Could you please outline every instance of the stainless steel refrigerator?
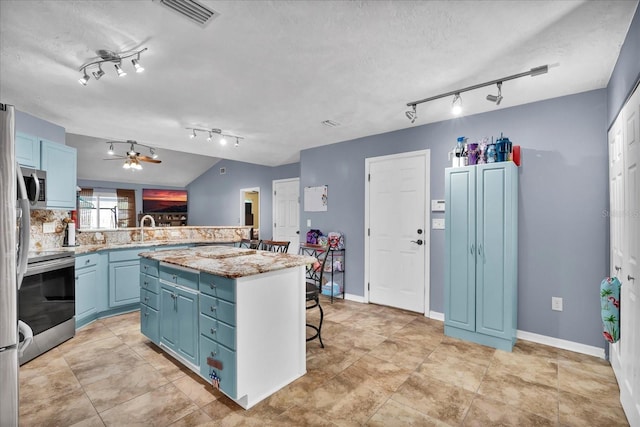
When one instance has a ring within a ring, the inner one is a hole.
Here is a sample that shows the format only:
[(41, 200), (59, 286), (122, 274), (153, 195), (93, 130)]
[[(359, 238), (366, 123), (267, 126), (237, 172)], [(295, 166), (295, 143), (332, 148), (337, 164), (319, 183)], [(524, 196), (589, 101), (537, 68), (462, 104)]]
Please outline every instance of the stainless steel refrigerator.
[[(23, 276), (26, 271), (29, 242), (29, 230), (30, 214), (24, 181), (16, 163), (15, 148), (15, 114), (14, 107), (10, 105), (0, 104), (0, 427), (10, 427), (18, 425), (19, 384), (18, 379), (19, 366), (18, 361), (19, 354), (29, 345), (32, 335), (30, 328), (18, 319), (18, 291), (21, 285)], [(23, 340), (19, 340), (22, 334)]]

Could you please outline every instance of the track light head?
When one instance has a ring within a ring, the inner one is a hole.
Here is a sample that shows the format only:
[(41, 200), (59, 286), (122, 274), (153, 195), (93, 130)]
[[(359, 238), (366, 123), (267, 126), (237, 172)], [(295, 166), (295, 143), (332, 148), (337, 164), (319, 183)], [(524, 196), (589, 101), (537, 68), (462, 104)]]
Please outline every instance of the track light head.
[(485, 97), (488, 101), (496, 103), (496, 105), (499, 105), (503, 98), (501, 94), (501, 90), (502, 82), (498, 82), (497, 85), (498, 91), (498, 95), (492, 95), (490, 94)]
[(197, 135), (196, 134), (195, 129), (192, 129), (192, 133), (188, 136), (192, 139), (196, 138)]
[(412, 110), (406, 111), (406, 117), (411, 121), (409, 122), (414, 123), (417, 118), (416, 104), (412, 105)]
[(114, 155), (114, 149), (113, 144), (110, 144), (107, 154), (110, 155)]
[(127, 75), (127, 73), (121, 68), (119, 64), (115, 64), (115, 66), (117, 73), (119, 77), (123, 77)]
[(144, 67), (139, 63), (139, 53), (137, 59), (132, 59), (132, 63), (137, 73), (140, 73), (144, 71)]
[(227, 144), (227, 141), (225, 137), (223, 136), (222, 136), (219, 142), (220, 142), (220, 144), (224, 146), (225, 145)]
[(98, 71), (93, 71), (93, 73), (92, 73), (96, 81), (100, 79), (105, 73), (102, 69), (100, 65)]
[(461, 114), (462, 112), (462, 101), (461, 97), (459, 93), (456, 93), (453, 100), (452, 105), (452, 114), (457, 116)]
[(86, 73), (86, 69), (87, 68), (83, 69), (83, 76), (77, 81), (84, 86), (86, 86), (90, 78), (90, 76)]
[(207, 142), (211, 142), (212, 140), (212, 133), (210, 130), (208, 133)]
[(150, 148), (150, 152), (152, 159), (157, 159), (158, 157), (158, 155), (153, 148)]
[(240, 138), (236, 137), (236, 141), (234, 145), (234, 147), (237, 147), (235, 148), (239, 147), (239, 139)]

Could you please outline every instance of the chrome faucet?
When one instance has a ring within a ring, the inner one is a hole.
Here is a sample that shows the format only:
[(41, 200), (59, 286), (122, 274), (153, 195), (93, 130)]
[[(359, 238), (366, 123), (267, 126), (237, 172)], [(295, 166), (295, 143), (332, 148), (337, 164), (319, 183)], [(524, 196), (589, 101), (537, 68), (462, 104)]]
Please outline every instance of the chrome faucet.
[(149, 219), (151, 223), (151, 227), (155, 229), (155, 222), (154, 218), (150, 215), (145, 215), (141, 218), (140, 223), (140, 241), (143, 242), (144, 240), (144, 224), (146, 219)]

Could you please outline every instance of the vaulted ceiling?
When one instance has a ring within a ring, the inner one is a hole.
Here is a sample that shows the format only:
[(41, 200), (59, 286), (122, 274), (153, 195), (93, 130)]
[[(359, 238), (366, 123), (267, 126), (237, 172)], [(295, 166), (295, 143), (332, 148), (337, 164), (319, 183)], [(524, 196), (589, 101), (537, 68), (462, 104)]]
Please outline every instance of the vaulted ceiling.
[[(496, 88), (485, 88), (463, 94), (465, 115), (606, 87), (638, 2), (626, 1), (200, 1), (220, 15), (203, 27), (162, 6), (158, 0), (120, 1), (24, 1), (0, 0), (0, 95), (2, 102), (15, 105), (17, 109), (67, 128), (68, 144), (81, 148), (79, 178), (150, 183), (143, 174), (124, 175), (114, 162), (105, 162), (105, 140), (134, 140), (158, 148), (165, 159), (184, 160), (170, 168), (174, 185), (185, 185), (221, 158), (273, 166), (296, 162), (302, 149), (449, 119), (451, 98), (418, 105), (418, 118), (412, 125), (405, 116), (406, 103), (549, 64), (548, 74), (505, 82), (502, 88), (504, 99), (498, 107), (484, 98)], [(146, 71), (136, 74), (128, 58), (121, 65), (129, 75), (119, 79), (111, 62), (104, 65), (105, 74), (98, 82), (92, 77), (86, 86), (78, 84), (80, 66), (96, 58), (98, 49), (119, 52), (148, 47), (139, 58)], [(206, 133), (190, 140), (187, 128), (220, 129), (225, 133), (242, 137), (239, 147), (206, 141)], [(335, 128), (321, 124), (325, 119), (339, 123)], [(169, 175), (165, 168), (158, 178)]]

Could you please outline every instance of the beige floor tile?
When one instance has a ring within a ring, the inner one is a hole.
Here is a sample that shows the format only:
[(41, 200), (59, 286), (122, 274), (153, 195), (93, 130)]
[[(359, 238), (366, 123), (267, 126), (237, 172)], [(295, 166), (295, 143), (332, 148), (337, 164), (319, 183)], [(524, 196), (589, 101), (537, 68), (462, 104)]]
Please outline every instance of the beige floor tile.
[(611, 405), (615, 405), (619, 400), (619, 388), (614, 376), (607, 376), (596, 374), (587, 369), (566, 365), (561, 362), (558, 369), (558, 378), (560, 390), (582, 395), (589, 398), (593, 396), (598, 396), (598, 401)]
[(55, 396), (65, 394), (74, 391), (82, 390), (80, 384), (74, 375), (71, 369), (66, 366), (65, 367), (51, 371), (42, 368), (40, 375), (33, 375), (26, 377), (20, 376), (20, 397), (21, 401), (33, 401), (44, 400)]
[(467, 390), (475, 393), (479, 386), (487, 371), (487, 366), (480, 364), (476, 364), (464, 359), (460, 359), (456, 354), (437, 355), (438, 349), (436, 349), (431, 355), (427, 357), (421, 365), (417, 368), (417, 373), (423, 376), (437, 379), (454, 386), (461, 387)]
[(55, 395), (44, 399), (20, 401), (20, 425), (25, 427), (32, 426), (44, 427), (47, 426), (65, 426), (75, 424), (93, 417), (98, 414), (97, 413), (87, 396), (79, 387), (68, 393)]
[(366, 385), (360, 385), (352, 388), (345, 394), (340, 396), (338, 400), (329, 408), (324, 411), (329, 419), (336, 424), (341, 426), (346, 425), (362, 426), (389, 398), (391, 393), (379, 388), (371, 388)]
[(172, 384), (168, 384), (159, 388), (130, 400), (105, 411), (100, 414), (106, 426), (119, 426), (135, 424), (157, 426), (170, 424), (199, 409), (192, 401)]
[(211, 384), (192, 372), (188, 372), (183, 376), (173, 381), (173, 384), (192, 400), (199, 408), (212, 402), (216, 399), (216, 395)]
[(429, 379), (414, 373), (390, 398), (399, 403), (408, 406), (433, 418), (446, 423), (454, 425), (459, 425), (464, 418), (473, 400), (474, 394), (460, 387), (456, 387), (435, 379)]
[(558, 387), (558, 363), (556, 358), (551, 358), (527, 354), (497, 350), (491, 362), (490, 371), (503, 371), (508, 372), (530, 382), (535, 382), (553, 387)]
[(594, 395), (592, 399), (580, 395), (567, 392), (561, 390), (559, 394), (559, 418), (561, 426), (582, 427), (590, 427), (613, 426), (628, 427), (629, 424), (619, 403), (610, 405), (601, 401), (599, 395)]
[(101, 418), (98, 414), (89, 418), (83, 420), (77, 423), (70, 425), (70, 427), (104, 427), (104, 423), (103, 423)]
[(549, 346), (536, 343), (529, 341), (518, 339), (513, 347), (512, 352), (518, 354), (524, 354), (532, 356), (543, 357), (551, 359), (556, 359), (560, 350), (557, 348)]
[(487, 398), (504, 403), (511, 406), (516, 407), (552, 420), (556, 420), (558, 415), (558, 391), (557, 387), (552, 387), (542, 384), (527, 381), (518, 376), (502, 371), (490, 371), (488, 371), (479, 388), (478, 393)]
[(563, 368), (571, 368), (603, 376), (606, 379), (611, 379), (615, 377), (611, 364), (606, 360), (587, 355), (561, 350), (558, 360), (559, 366)]
[(403, 341), (413, 345), (417, 345), (424, 349), (434, 349), (443, 341), (444, 335), (430, 324), (414, 319), (414, 320), (389, 336), (395, 341)]
[(244, 409), (227, 397), (221, 394), (216, 400), (209, 404), (202, 407), (201, 410), (207, 414), (212, 420), (219, 422), (227, 418), (233, 414), (238, 413), (243, 413)]
[(129, 370), (134, 369), (147, 364), (147, 363), (129, 348), (126, 347), (115, 352), (111, 352), (108, 356), (103, 355), (93, 358), (88, 358), (87, 360), (71, 365), (71, 368), (78, 381), (84, 386), (106, 379), (117, 377), (127, 373)]
[(368, 354), (384, 361), (388, 362), (405, 369), (415, 370), (435, 348), (426, 348), (422, 346), (412, 344), (405, 341), (393, 339), (387, 339), (369, 352)]
[(534, 426), (538, 427), (549, 426), (557, 426), (557, 420), (551, 420), (529, 412), (524, 411), (516, 407), (505, 408), (504, 403), (495, 401), (479, 396), (474, 399), (468, 413), (464, 421), (464, 426), (474, 427), (497, 426), (509, 427)]
[(64, 353), (71, 351), (79, 346), (83, 346), (88, 343), (102, 340), (107, 338), (111, 338), (115, 336), (101, 321), (97, 321), (75, 332), (75, 336), (71, 339), (59, 345), (58, 349)]
[(462, 340), (445, 336), (440, 344), (429, 357), (434, 361), (444, 361), (451, 357), (461, 360), (465, 360), (475, 364), (487, 366), (490, 364), (496, 350), (493, 348)]
[(202, 427), (209, 426), (215, 426), (216, 424), (203, 410), (197, 410), (170, 424), (170, 427), (194, 427), (198, 426)]
[(84, 364), (88, 361), (93, 360), (97, 361), (103, 359), (105, 354), (112, 354), (120, 352), (128, 352), (131, 350), (117, 337), (112, 335), (104, 339), (77, 345), (63, 353), (64, 358), (72, 369), (78, 365)]
[(401, 404), (389, 398), (369, 420), (365, 425), (373, 427), (388, 427), (392, 426), (415, 427), (448, 427), (449, 425), (409, 407)]
[(369, 355), (365, 355), (339, 374), (344, 378), (352, 382), (353, 386), (363, 385), (373, 389), (379, 389), (390, 393), (396, 391), (407, 379), (412, 371)]
[(274, 420), (273, 421), (275, 425), (291, 427), (335, 427), (338, 426), (322, 414), (311, 411), (308, 408), (299, 406), (292, 406)]
[(51, 350), (20, 366), (19, 371), (20, 379), (21, 379), (33, 376), (38, 376), (42, 374), (42, 370), (45, 369), (50, 372), (60, 369), (65, 369), (69, 367), (60, 350), (56, 347)]
[(165, 385), (169, 382), (154, 369), (150, 365), (143, 363), (117, 372), (101, 380), (89, 383), (84, 385), (84, 389), (98, 412), (102, 412), (129, 400)]

